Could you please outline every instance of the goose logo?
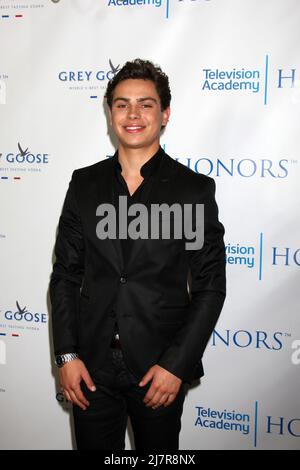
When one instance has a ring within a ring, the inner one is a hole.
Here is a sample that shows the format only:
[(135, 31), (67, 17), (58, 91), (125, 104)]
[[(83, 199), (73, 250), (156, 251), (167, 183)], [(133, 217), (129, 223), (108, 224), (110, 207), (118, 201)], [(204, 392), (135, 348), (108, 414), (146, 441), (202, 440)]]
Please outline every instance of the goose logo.
[(27, 146), (25, 150), (21, 145), (19, 141), (17, 145), (18, 149), (17, 153), (10, 152), (6, 153), (0, 153), (0, 158), (4, 156), (3, 160), (7, 163), (11, 164), (14, 163), (20, 164), (24, 163), (33, 164), (49, 164), (49, 154), (45, 153), (32, 153)]
[(29, 154), (28, 149), (27, 147), (27, 149), (23, 151), (21, 147), (20, 143), (18, 143), (18, 148), (20, 152), (20, 154), (23, 158), (28, 152)]
[(43, 313), (32, 313), (28, 311), (26, 306), (22, 308), (21, 307), (18, 301), (16, 301), (17, 311), (14, 312), (10, 310), (7, 310), (4, 315), (6, 320), (19, 322), (24, 321), (27, 323), (43, 323), (43, 324), (47, 323), (47, 315)]
[(58, 72), (58, 79), (63, 82), (68, 82), (72, 83), (73, 82), (85, 84), (83, 83), (91, 83), (96, 80), (97, 81), (111, 80), (120, 69), (120, 64), (115, 67), (110, 58), (109, 60), (109, 69), (91, 70), (72, 70), (66, 71), (66, 70)]
[(18, 312), (21, 316), (21, 317), (25, 314), (29, 312), (26, 310), (26, 306), (22, 309), (19, 304), (17, 300), (16, 302), (17, 308), (18, 308)]
[(109, 59), (109, 64), (111, 68), (111, 71), (110, 71), (113, 75), (114, 76), (120, 69), (120, 63), (117, 67), (113, 67), (115, 66), (113, 65), (111, 59)]

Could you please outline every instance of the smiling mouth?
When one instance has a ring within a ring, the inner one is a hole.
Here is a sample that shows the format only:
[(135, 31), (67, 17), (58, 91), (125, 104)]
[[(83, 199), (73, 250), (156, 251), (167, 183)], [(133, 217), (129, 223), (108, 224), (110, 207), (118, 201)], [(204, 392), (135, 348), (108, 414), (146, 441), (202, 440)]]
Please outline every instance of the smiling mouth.
[(124, 126), (125, 131), (129, 133), (134, 134), (139, 133), (143, 131), (145, 127), (143, 126)]

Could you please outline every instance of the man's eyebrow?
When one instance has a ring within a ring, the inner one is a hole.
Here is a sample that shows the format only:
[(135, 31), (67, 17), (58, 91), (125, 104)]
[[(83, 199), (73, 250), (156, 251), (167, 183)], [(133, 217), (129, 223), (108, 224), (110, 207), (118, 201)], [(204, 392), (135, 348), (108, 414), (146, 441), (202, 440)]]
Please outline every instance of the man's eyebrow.
[[(136, 100), (137, 102), (141, 102), (150, 100), (156, 103), (157, 103), (157, 100), (155, 98), (151, 97), (141, 97)], [(121, 101), (130, 102), (130, 99), (125, 97), (117, 97), (113, 99), (113, 101), (114, 103), (119, 100)]]
[(138, 102), (146, 101), (150, 100), (155, 102), (156, 104), (157, 102), (158, 101), (154, 98), (149, 96), (150, 97), (145, 97), (137, 99)]
[(128, 98), (122, 97), (117, 97), (113, 99), (113, 102), (115, 102), (119, 100), (125, 101), (129, 102), (130, 100)]

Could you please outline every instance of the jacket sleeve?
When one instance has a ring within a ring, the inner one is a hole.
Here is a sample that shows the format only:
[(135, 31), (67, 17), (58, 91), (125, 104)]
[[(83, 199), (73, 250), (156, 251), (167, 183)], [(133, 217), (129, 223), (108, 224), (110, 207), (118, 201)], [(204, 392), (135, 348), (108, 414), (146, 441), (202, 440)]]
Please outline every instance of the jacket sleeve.
[(82, 282), (84, 270), (84, 243), (82, 225), (76, 200), (75, 193), (75, 170), (73, 173), (65, 199), (61, 215), (59, 221), (57, 237), (54, 250), (56, 259), (51, 277), (49, 290), (52, 309), (52, 325), (54, 348), (55, 355), (67, 352), (76, 352), (78, 348), (78, 342), (77, 321), (79, 309), (79, 305), (80, 289)]
[(211, 178), (207, 178), (207, 183), (202, 202), (204, 206), (204, 243), (201, 249), (187, 252), (192, 279), (190, 292), (191, 296), (191, 301), (186, 313), (186, 318), (182, 327), (178, 331), (173, 339), (171, 344), (159, 360), (158, 364), (184, 381), (189, 381), (194, 369), (201, 358), (221, 312), (225, 298), (226, 292), (225, 265), (224, 228), (218, 219), (218, 210), (215, 198), (215, 181)]

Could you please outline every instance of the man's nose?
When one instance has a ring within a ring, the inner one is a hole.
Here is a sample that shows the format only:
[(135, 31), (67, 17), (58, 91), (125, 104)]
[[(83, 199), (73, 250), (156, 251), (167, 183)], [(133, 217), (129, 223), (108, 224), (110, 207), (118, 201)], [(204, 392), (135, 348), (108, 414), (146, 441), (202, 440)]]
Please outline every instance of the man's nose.
[(136, 119), (140, 117), (140, 111), (138, 106), (130, 106), (129, 110), (129, 114), (128, 114), (130, 119)]

